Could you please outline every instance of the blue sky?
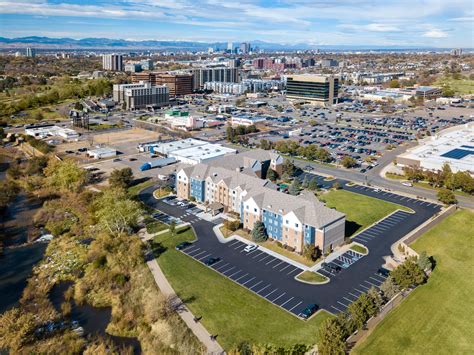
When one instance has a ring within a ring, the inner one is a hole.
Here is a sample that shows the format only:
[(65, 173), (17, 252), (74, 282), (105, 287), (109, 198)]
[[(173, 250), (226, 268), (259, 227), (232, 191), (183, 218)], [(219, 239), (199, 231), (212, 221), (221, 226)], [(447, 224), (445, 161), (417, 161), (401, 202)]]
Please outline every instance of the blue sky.
[(89, 37), (100, 37), (142, 40), (146, 39), (169, 40), (218, 41), (239, 41), (260, 40), (279, 43), (305, 43), (317, 45), (419, 45), (441, 47), (474, 47), (474, 2), (470, 0), (294, 0), (255, 1), (245, 0), (127, 0), (120, 1), (97, 0), (0, 0), (0, 36), (9, 37), (38, 36), (82, 38)]

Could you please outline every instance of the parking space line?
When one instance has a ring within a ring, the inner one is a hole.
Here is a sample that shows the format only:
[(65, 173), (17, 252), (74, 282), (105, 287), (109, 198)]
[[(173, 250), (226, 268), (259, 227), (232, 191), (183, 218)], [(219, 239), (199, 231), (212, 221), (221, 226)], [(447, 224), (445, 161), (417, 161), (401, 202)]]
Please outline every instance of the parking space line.
[(212, 253), (210, 253), (208, 254), (201, 258), (201, 256), (198, 260), (200, 261), (212, 255)]
[(236, 266), (232, 266), (232, 267), (226, 270), (227, 271), (225, 271), (220, 272), (224, 275), (229, 271), (233, 270), (235, 267)]
[(245, 275), (239, 277), (238, 279), (234, 280), (236, 282), (250, 274), (246, 273)]
[(197, 259), (198, 255), (200, 255), (204, 253), (206, 253), (206, 251), (202, 251), (198, 253), (190, 256), (194, 257), (193, 258)]
[(385, 281), (386, 277), (383, 276), (376, 273), (373, 274), (376, 276), (381, 278), (383, 278), (381, 279)]
[(188, 254), (194, 251), (196, 251), (200, 249), (199, 247), (193, 246), (192, 248), (193, 250), (188, 249), (186, 250), (187, 252), (186, 254), (190, 255)]
[(273, 258), (273, 259), (265, 264), (266, 265), (267, 265), (276, 260), (280, 260), (277, 258)]
[(383, 282), (375, 278), (370, 276), (369, 278), (377, 282), (381, 283)]
[(343, 303), (344, 302), (337, 301), (335, 301), (346, 308), (349, 306)]
[(246, 246), (245, 243), (241, 243), (244, 245), (239, 245), (236, 247), (232, 249), (237, 250), (238, 249)]
[(283, 261), (279, 261), (281, 262), (272, 267), (273, 268), (275, 268), (281, 264), (285, 262)]
[(230, 264), (228, 263), (227, 263), (223, 265), (218, 268), (214, 269), (220, 272), (220, 268), (224, 268), (228, 265)]
[(343, 296), (344, 299), (352, 303), (353, 301)]
[(251, 251), (246, 254), (249, 255), (253, 253), (258, 251), (258, 249), (255, 249)]
[(290, 309), (289, 310), (291, 313), (293, 310), (294, 309), (302, 303), (302, 301), (299, 302), (299, 303), (294, 306)]
[(243, 270), (238, 270), (238, 271), (228, 276), (230, 278), (231, 278), (235, 275), (241, 272)]
[(261, 294), (259, 293), (264, 290), (270, 286), (272, 285), (270, 284), (268, 284), (268, 285), (262, 288), (258, 291), (256, 291), (257, 294)]
[(271, 256), (272, 255), (267, 254), (266, 256), (256, 261), (258, 262), (262, 261)]
[(361, 284), (359, 284), (359, 286), (367, 290), (371, 289), (370, 288), (365, 286)]
[(264, 253), (265, 252), (259, 251), (260, 252), (252, 257), (254, 259), (260, 255)]
[(266, 298), (272, 294), (279, 289), (277, 288), (275, 289), (269, 293), (262, 297)]
[(270, 302), (274, 302), (273, 303), (278, 299), (285, 295), (286, 293), (287, 292), (283, 292), (282, 294)]
[(331, 307), (335, 309), (339, 312), (343, 312), (341, 310), (336, 307), (331, 305)]
[(288, 263), (287, 266), (286, 266), (283, 268), (278, 271), (280, 272), (284, 270), (290, 266), (292, 265)]
[(375, 287), (379, 287), (379, 285), (377, 285), (369, 281), (365, 280), (363, 281)]
[[(213, 267), (224, 260), (221, 259), (219, 260), (211, 266), (213, 266)], [(215, 270), (215, 269), (214, 268), (214, 270)]]
[(295, 268), (295, 269), (291, 271), (288, 273), (286, 274), (288, 275), (294, 272), (294, 271), (301, 270), (299, 268)]
[(242, 286), (245, 285), (249, 282), (255, 279), (257, 277), (252, 277), (252, 278), (248, 280), (244, 283), (243, 282)]
[(350, 292), (348, 292), (348, 293), (357, 299), (358, 297), (358, 296)]
[(260, 281), (258, 282), (252, 286), (248, 288), (251, 290), (256, 286), (262, 283), (264, 281)]
[(231, 242), (227, 245), (230, 246), (237, 244), (235, 243), (240, 243), (240, 241), (238, 240), (236, 240)]
[(293, 299), (295, 298), (293, 297), (291, 297), (291, 298), (287, 300), (287, 301), (280, 305), (280, 307), (282, 307)]

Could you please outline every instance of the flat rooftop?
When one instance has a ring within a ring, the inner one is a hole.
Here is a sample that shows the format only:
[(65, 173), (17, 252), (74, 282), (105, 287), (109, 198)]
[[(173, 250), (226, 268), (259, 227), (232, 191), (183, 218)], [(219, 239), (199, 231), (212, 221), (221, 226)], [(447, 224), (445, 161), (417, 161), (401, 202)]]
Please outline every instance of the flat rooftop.
[(444, 163), (448, 163), (454, 172), (461, 171), (469, 171), (474, 174), (474, 122), (468, 124), (452, 127), (440, 132), (436, 135), (422, 141), (420, 145), (411, 149), (405, 153), (400, 155), (400, 157), (417, 160), (421, 162), (422, 167), (428, 169), (440, 169)]

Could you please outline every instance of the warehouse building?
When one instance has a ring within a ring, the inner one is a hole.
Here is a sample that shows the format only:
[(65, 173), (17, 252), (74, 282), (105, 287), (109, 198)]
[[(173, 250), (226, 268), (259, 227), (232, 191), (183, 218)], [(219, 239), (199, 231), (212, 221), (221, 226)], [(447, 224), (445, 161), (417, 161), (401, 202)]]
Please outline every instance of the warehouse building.
[(398, 166), (405, 166), (416, 167), (431, 171), (441, 170), (445, 163), (449, 164), (453, 172), (463, 171), (467, 171), (474, 176), (474, 121), (466, 124), (449, 128), (438, 133), (437, 135), (428, 137), (421, 141), (419, 145), (398, 156), (396, 161)]
[(31, 126), (27, 126), (25, 129), (25, 134), (32, 136), (36, 138), (40, 138), (40, 139), (48, 137), (60, 137), (64, 138), (68, 140), (77, 140), (79, 137), (79, 133), (72, 129), (61, 127), (54, 125), (35, 125)]

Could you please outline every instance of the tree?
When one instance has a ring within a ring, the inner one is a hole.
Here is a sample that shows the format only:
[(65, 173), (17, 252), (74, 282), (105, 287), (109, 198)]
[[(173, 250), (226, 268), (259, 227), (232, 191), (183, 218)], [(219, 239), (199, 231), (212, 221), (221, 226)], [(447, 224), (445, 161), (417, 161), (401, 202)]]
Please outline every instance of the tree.
[(318, 345), (318, 352), (323, 355), (332, 355), (345, 354), (346, 346), (346, 332), (344, 328), (340, 322), (337, 318), (329, 318), (322, 324), (319, 330), (320, 343)]
[(437, 197), (439, 201), (445, 204), (453, 204), (457, 203), (457, 200), (454, 194), (451, 190), (445, 189), (440, 189), (437, 194)]
[(129, 198), (124, 190), (120, 189), (106, 189), (95, 202), (95, 216), (97, 219), (99, 224), (112, 235), (116, 235), (131, 231), (137, 225), (139, 216), (141, 215), (141, 208), (139, 202), (133, 200)]
[(383, 299), (381, 295), (380, 294), (379, 290), (378, 290), (373, 286), (372, 286), (367, 293), (367, 294), (371, 299), (376, 310), (374, 316), (379, 311), (383, 304)]
[(424, 282), (426, 277), (422, 269), (417, 265), (415, 257), (410, 257), (392, 271), (391, 274), (395, 283), (403, 290), (409, 287), (416, 286)]
[(322, 253), (319, 247), (309, 243), (306, 243), (303, 250), (303, 257), (310, 261), (315, 261), (321, 257)]
[(362, 329), (363, 326), (368, 319), (376, 314), (378, 310), (374, 299), (367, 294), (363, 292), (357, 299), (357, 300), (350, 304), (347, 309), (351, 318), (354, 322), (357, 329)]
[(329, 152), (323, 148), (320, 148), (317, 150), (316, 159), (323, 162), (329, 162), (332, 160), (331, 156)]
[(86, 171), (78, 166), (73, 160), (68, 159), (61, 161), (51, 158), (47, 167), (43, 170), (50, 186), (64, 192), (77, 192), (81, 190), (86, 181)]
[(394, 79), (390, 81), (389, 86), (391, 88), (399, 88), (400, 86), (400, 84), (398, 80)]
[(176, 236), (175, 235), (176, 229), (176, 221), (174, 220), (172, 220), (169, 225), (169, 231), (172, 237)]
[(309, 176), (305, 175), (303, 180), (302, 187), (305, 189), (307, 189), (309, 185), (308, 177)]
[(332, 187), (337, 190), (341, 189), (342, 187), (342, 185), (338, 182), (340, 181), (337, 181), (333, 183)]
[(353, 158), (349, 156), (346, 155), (341, 161), (341, 165), (346, 168), (351, 168), (357, 165), (357, 161)]
[(111, 174), (109, 179), (109, 183), (112, 188), (121, 188), (125, 189), (129, 187), (134, 179), (133, 172), (131, 168), (127, 167), (122, 169), (117, 170), (117, 169), (113, 170)]
[(420, 268), (425, 271), (428, 271), (432, 269), (432, 263), (426, 252), (427, 251), (422, 251), (419, 255), (418, 260), (417, 258), (417, 263)]
[(265, 139), (261, 139), (260, 142), (260, 148), (266, 150), (270, 150), (272, 147), (272, 143), (269, 141)]
[(317, 190), (318, 186), (317, 180), (315, 177), (313, 178), (309, 181), (308, 188), (309, 190), (313, 191)]
[(394, 281), (392, 277), (393, 276), (388, 276), (382, 284), (381, 284), (380, 288), (383, 293), (384, 297), (388, 300), (392, 299), (394, 296), (400, 292), (400, 288), (399, 287)]
[(442, 88), (442, 96), (445, 97), (453, 97), (455, 95), (455, 91), (448, 85), (447, 85)]
[(251, 233), (253, 241), (258, 242), (262, 242), (266, 240), (267, 240), (268, 236), (267, 237), (266, 229), (264, 225), (261, 221), (257, 221), (254, 225), (254, 226)]
[(288, 191), (290, 195), (296, 196), (299, 194), (301, 186), (301, 183), (299, 179), (297, 178), (295, 178), (290, 186)]
[(293, 162), (287, 159), (283, 162), (282, 167), (282, 172), (283, 174), (287, 174), (290, 178), (291, 177), (294, 175), (296, 168)]
[(278, 174), (272, 169), (268, 169), (267, 176), (267, 178), (273, 182), (275, 182), (277, 180), (278, 176)]
[(33, 332), (36, 325), (34, 314), (25, 312), (16, 307), (7, 311), (0, 316), (0, 348), (4, 349), (8, 349), (13, 353), (18, 353), (23, 344), (33, 340)]

